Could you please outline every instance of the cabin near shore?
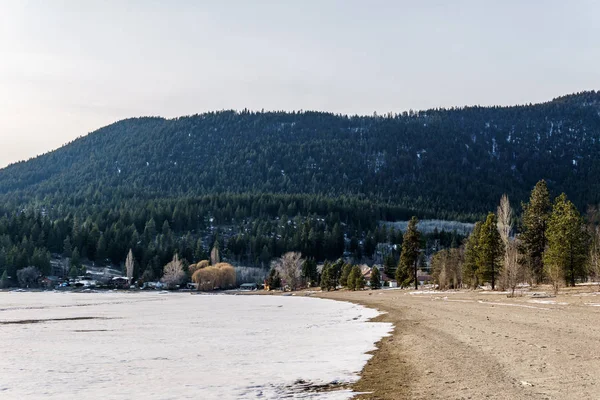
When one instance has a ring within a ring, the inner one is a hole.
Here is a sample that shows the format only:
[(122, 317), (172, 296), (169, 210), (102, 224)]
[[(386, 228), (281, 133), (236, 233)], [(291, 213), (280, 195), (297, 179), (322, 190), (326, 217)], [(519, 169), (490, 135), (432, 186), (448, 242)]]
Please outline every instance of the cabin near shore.
[(241, 285), (240, 286), (239, 290), (250, 291), (258, 290), (258, 285), (255, 283), (245, 283)]

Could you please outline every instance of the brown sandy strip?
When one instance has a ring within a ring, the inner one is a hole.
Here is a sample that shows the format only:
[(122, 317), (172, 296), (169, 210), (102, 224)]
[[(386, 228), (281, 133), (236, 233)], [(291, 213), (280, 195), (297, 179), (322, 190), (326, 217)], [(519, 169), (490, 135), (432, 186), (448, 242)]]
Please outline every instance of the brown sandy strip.
[[(387, 312), (375, 320), (394, 323), (393, 336), (383, 339), (362, 372), (361, 378), (352, 389), (358, 392), (371, 392), (357, 395), (356, 399), (595, 399), (600, 398), (600, 306), (600, 295), (592, 288), (567, 289), (558, 297), (539, 301), (527, 295), (509, 299), (505, 293), (459, 292), (447, 293), (441, 292), (415, 294), (405, 290), (362, 291), (358, 292), (339, 291), (315, 294), (319, 297), (352, 302)], [(540, 288), (550, 293), (550, 288)]]
[[(374, 355), (367, 363), (361, 373), (361, 379), (351, 388), (358, 393), (354, 398), (359, 400), (366, 399), (374, 400), (397, 399), (410, 399), (409, 383), (413, 380), (412, 376), (416, 373), (416, 369), (410, 365), (403, 350), (403, 346), (400, 340), (406, 325), (402, 318), (401, 312), (393, 308), (380, 304), (376, 304), (368, 297), (361, 296), (354, 292), (339, 292), (320, 293), (317, 297), (347, 301), (376, 309), (386, 312), (371, 320), (375, 322), (385, 322), (394, 324), (394, 330), (391, 336), (385, 337), (376, 344), (377, 350), (370, 352)], [(373, 295), (377, 292), (369, 292)]]

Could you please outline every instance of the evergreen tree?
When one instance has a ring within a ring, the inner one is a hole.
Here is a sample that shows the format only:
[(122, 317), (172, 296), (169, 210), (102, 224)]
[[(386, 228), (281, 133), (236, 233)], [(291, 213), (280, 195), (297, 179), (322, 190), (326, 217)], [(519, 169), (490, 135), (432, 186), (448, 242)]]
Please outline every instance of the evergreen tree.
[(359, 271), (356, 278), (355, 277), (354, 285), (354, 289), (357, 290), (363, 290), (365, 285), (366, 285), (365, 279), (360, 270), (360, 267), (356, 266), (359, 268)]
[(379, 270), (377, 267), (373, 267), (372, 270), (370, 280), (370, 286), (372, 290), (379, 289), (381, 286), (381, 282)]
[(317, 263), (314, 258), (309, 258), (304, 261), (303, 267), (303, 278), (309, 282), (311, 286), (317, 286), (318, 274)]
[(332, 276), (332, 268), (330, 263), (326, 262), (322, 269), (320, 285), (321, 290), (328, 291), (332, 289), (335, 289), (334, 280)]
[(266, 283), (270, 290), (276, 290), (281, 288), (281, 278), (279, 273), (277, 269), (275, 268), (271, 268), (268, 278)]
[(588, 236), (583, 219), (574, 204), (568, 200), (564, 193), (555, 199), (546, 234), (548, 246), (544, 256), (544, 263), (547, 264), (546, 271), (556, 291), (558, 291), (559, 281), (564, 278), (568, 285), (575, 286), (577, 277), (585, 277), (585, 264), (587, 256)]
[(64, 239), (63, 244), (63, 256), (67, 258), (71, 257), (72, 253), (72, 248), (71, 241), (69, 236), (68, 236)]
[[(268, 246), (265, 244), (262, 248), (260, 255), (260, 261), (262, 265), (268, 265), (268, 264), (272, 257), (270, 252)], [(310, 278), (312, 275), (310, 276), (305, 277), (310, 281)]]
[(546, 233), (548, 222), (552, 209), (552, 205), (546, 182), (542, 180), (535, 185), (530, 197), (529, 203), (523, 204), (522, 227), (523, 232), (521, 233), (520, 238), (522, 245), (522, 250), (525, 255), (525, 261), (528, 265), (536, 281), (540, 284), (543, 280), (544, 269), (543, 264), (544, 257), (543, 256), (547, 243)]
[(483, 278), (491, 282), (492, 291), (495, 289), (496, 278), (499, 274), (504, 252), (504, 246), (497, 228), (497, 219), (495, 213), (489, 213), (485, 221), (481, 226), (478, 247), (478, 272)]
[(342, 259), (338, 259), (333, 263), (331, 265), (331, 277), (334, 290), (335, 289), (340, 285), (340, 279), (344, 263)]
[(79, 270), (76, 266), (72, 265), (71, 266), (69, 270), (69, 277), (73, 278), (77, 278), (79, 275)]
[(72, 251), (72, 253), (70, 261), (70, 265), (71, 267), (75, 267), (77, 269), (81, 268), (81, 261), (79, 252), (78, 248), (74, 248)]
[(376, 246), (375, 238), (371, 232), (369, 232), (366, 237), (364, 247), (364, 255), (367, 257), (371, 257), (373, 254), (375, 250)]
[(107, 257), (107, 246), (105, 238), (103, 234), (101, 234), (96, 247), (96, 262), (103, 266), (104, 262), (104, 261)]
[(346, 287), (348, 287), (348, 278), (350, 273), (352, 269), (352, 264), (348, 263), (345, 263), (342, 268), (342, 269), (339, 282), (341, 286)]
[(194, 261), (198, 261), (207, 259), (208, 258), (204, 249), (202, 238), (198, 238), (194, 251)]
[[(409, 276), (412, 282), (414, 280), (415, 289), (418, 289), (417, 269), (421, 243), (421, 235), (417, 228), (418, 220), (414, 215), (409, 222), (406, 232), (404, 234), (399, 268), (403, 271), (400, 275), (400, 277)], [(397, 276), (399, 275), (397, 270)], [(400, 286), (400, 281), (398, 281), (398, 282)]]
[(354, 265), (351, 270), (348, 276), (347, 283), (348, 288), (354, 291), (356, 290), (360, 290), (364, 289), (365, 281), (361, 271), (360, 266)]
[(479, 244), (482, 222), (477, 222), (474, 226), (473, 230), (465, 242), (463, 272), (463, 281), (469, 286), (474, 289), (476, 289), (480, 283), (480, 277), (478, 271)]
[(397, 265), (392, 254), (388, 254), (384, 259), (384, 272), (388, 278), (392, 279), (391, 278), (395, 277)]
[(41, 274), (45, 276), (50, 274), (51, 270), (51, 261), (50, 263), (51, 256), (48, 251), (41, 248), (36, 247), (32, 256), (30, 260), (30, 265), (36, 267)]
[(144, 271), (141, 277), (141, 280), (144, 282), (151, 282), (155, 279), (153, 269), (149, 264)]

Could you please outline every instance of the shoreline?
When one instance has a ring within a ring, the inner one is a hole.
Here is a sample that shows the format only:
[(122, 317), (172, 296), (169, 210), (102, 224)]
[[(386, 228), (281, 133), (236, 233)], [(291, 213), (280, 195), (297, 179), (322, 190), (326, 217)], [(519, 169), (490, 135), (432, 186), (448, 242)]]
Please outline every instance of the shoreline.
[(314, 295), (319, 298), (352, 303), (368, 308), (377, 310), (381, 313), (369, 321), (374, 322), (381, 322), (393, 324), (393, 329), (388, 336), (384, 337), (375, 343), (375, 349), (367, 353), (372, 356), (363, 367), (359, 374), (359, 380), (350, 386), (351, 390), (356, 393), (351, 399), (356, 400), (397, 400), (410, 398), (410, 388), (408, 384), (411, 375), (415, 371), (410, 366), (401, 349), (396, 345), (400, 340), (402, 333), (401, 317), (398, 312), (381, 304), (376, 305), (352, 295), (356, 293), (369, 293), (369, 295), (376, 295), (385, 291), (352, 292), (340, 290), (341, 291), (321, 292)]
[(351, 388), (356, 394), (352, 399), (363, 400), (440, 399), (550, 399), (596, 398), (600, 378), (592, 372), (600, 370), (600, 351), (597, 344), (600, 340), (600, 293), (596, 286), (579, 286), (575, 288), (563, 288), (558, 296), (553, 296), (551, 287), (543, 286), (510, 298), (506, 292), (472, 291), (416, 291), (412, 290), (342, 291), (323, 292), (314, 295), (320, 298), (352, 302), (384, 313), (373, 320), (394, 323), (392, 335), (382, 339), (361, 372), (359, 380)]
[[(305, 290), (294, 292), (293, 297), (313, 297), (326, 300), (330, 300), (350, 303), (378, 311), (379, 315), (369, 320), (369, 322), (379, 322), (392, 324), (393, 328), (389, 334), (374, 343), (375, 349), (364, 354), (372, 355), (358, 374), (359, 378), (356, 382), (349, 384), (349, 388), (354, 393), (352, 400), (397, 400), (410, 398), (409, 383), (411, 374), (415, 371), (408, 362), (401, 349), (396, 346), (402, 335), (401, 313), (391, 308), (381, 304), (376, 305), (356, 295), (364, 294), (367, 296), (384, 294), (387, 290), (354, 292), (345, 290), (341, 290), (326, 292)], [(283, 292), (272, 292), (258, 291), (256, 292), (239, 292), (230, 294), (237, 295), (282, 296)]]
[[(512, 298), (505, 292), (475, 291), (453, 291), (375, 290), (354, 291), (341, 290), (328, 292), (312, 291), (300, 291), (286, 295), (301, 298), (310, 297), (354, 304), (381, 313), (368, 320), (375, 313), (365, 314), (365, 321), (391, 323), (393, 328), (377, 342), (370, 341), (373, 350), (362, 352), (371, 356), (354, 375), (358, 378), (346, 387), (353, 392), (352, 399), (362, 400), (439, 399), (548, 399), (597, 398), (595, 389), (600, 385), (600, 378), (592, 372), (600, 370), (600, 329), (600, 292), (596, 285), (562, 289), (558, 296), (553, 296), (550, 287), (538, 287)], [(220, 293), (230, 295), (282, 296), (281, 292), (256, 291)]]

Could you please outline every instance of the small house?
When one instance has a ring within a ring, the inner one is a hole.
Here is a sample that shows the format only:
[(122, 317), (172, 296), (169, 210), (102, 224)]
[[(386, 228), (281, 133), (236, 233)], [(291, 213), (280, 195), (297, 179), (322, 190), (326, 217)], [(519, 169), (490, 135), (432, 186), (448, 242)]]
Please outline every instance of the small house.
[(258, 285), (255, 283), (245, 283), (241, 285), (240, 286), (240, 290), (244, 290), (251, 291), (256, 290), (258, 289)]
[(128, 289), (129, 287), (129, 282), (128, 278), (124, 277), (114, 277), (110, 280), (109, 285), (110, 287), (116, 289)]

